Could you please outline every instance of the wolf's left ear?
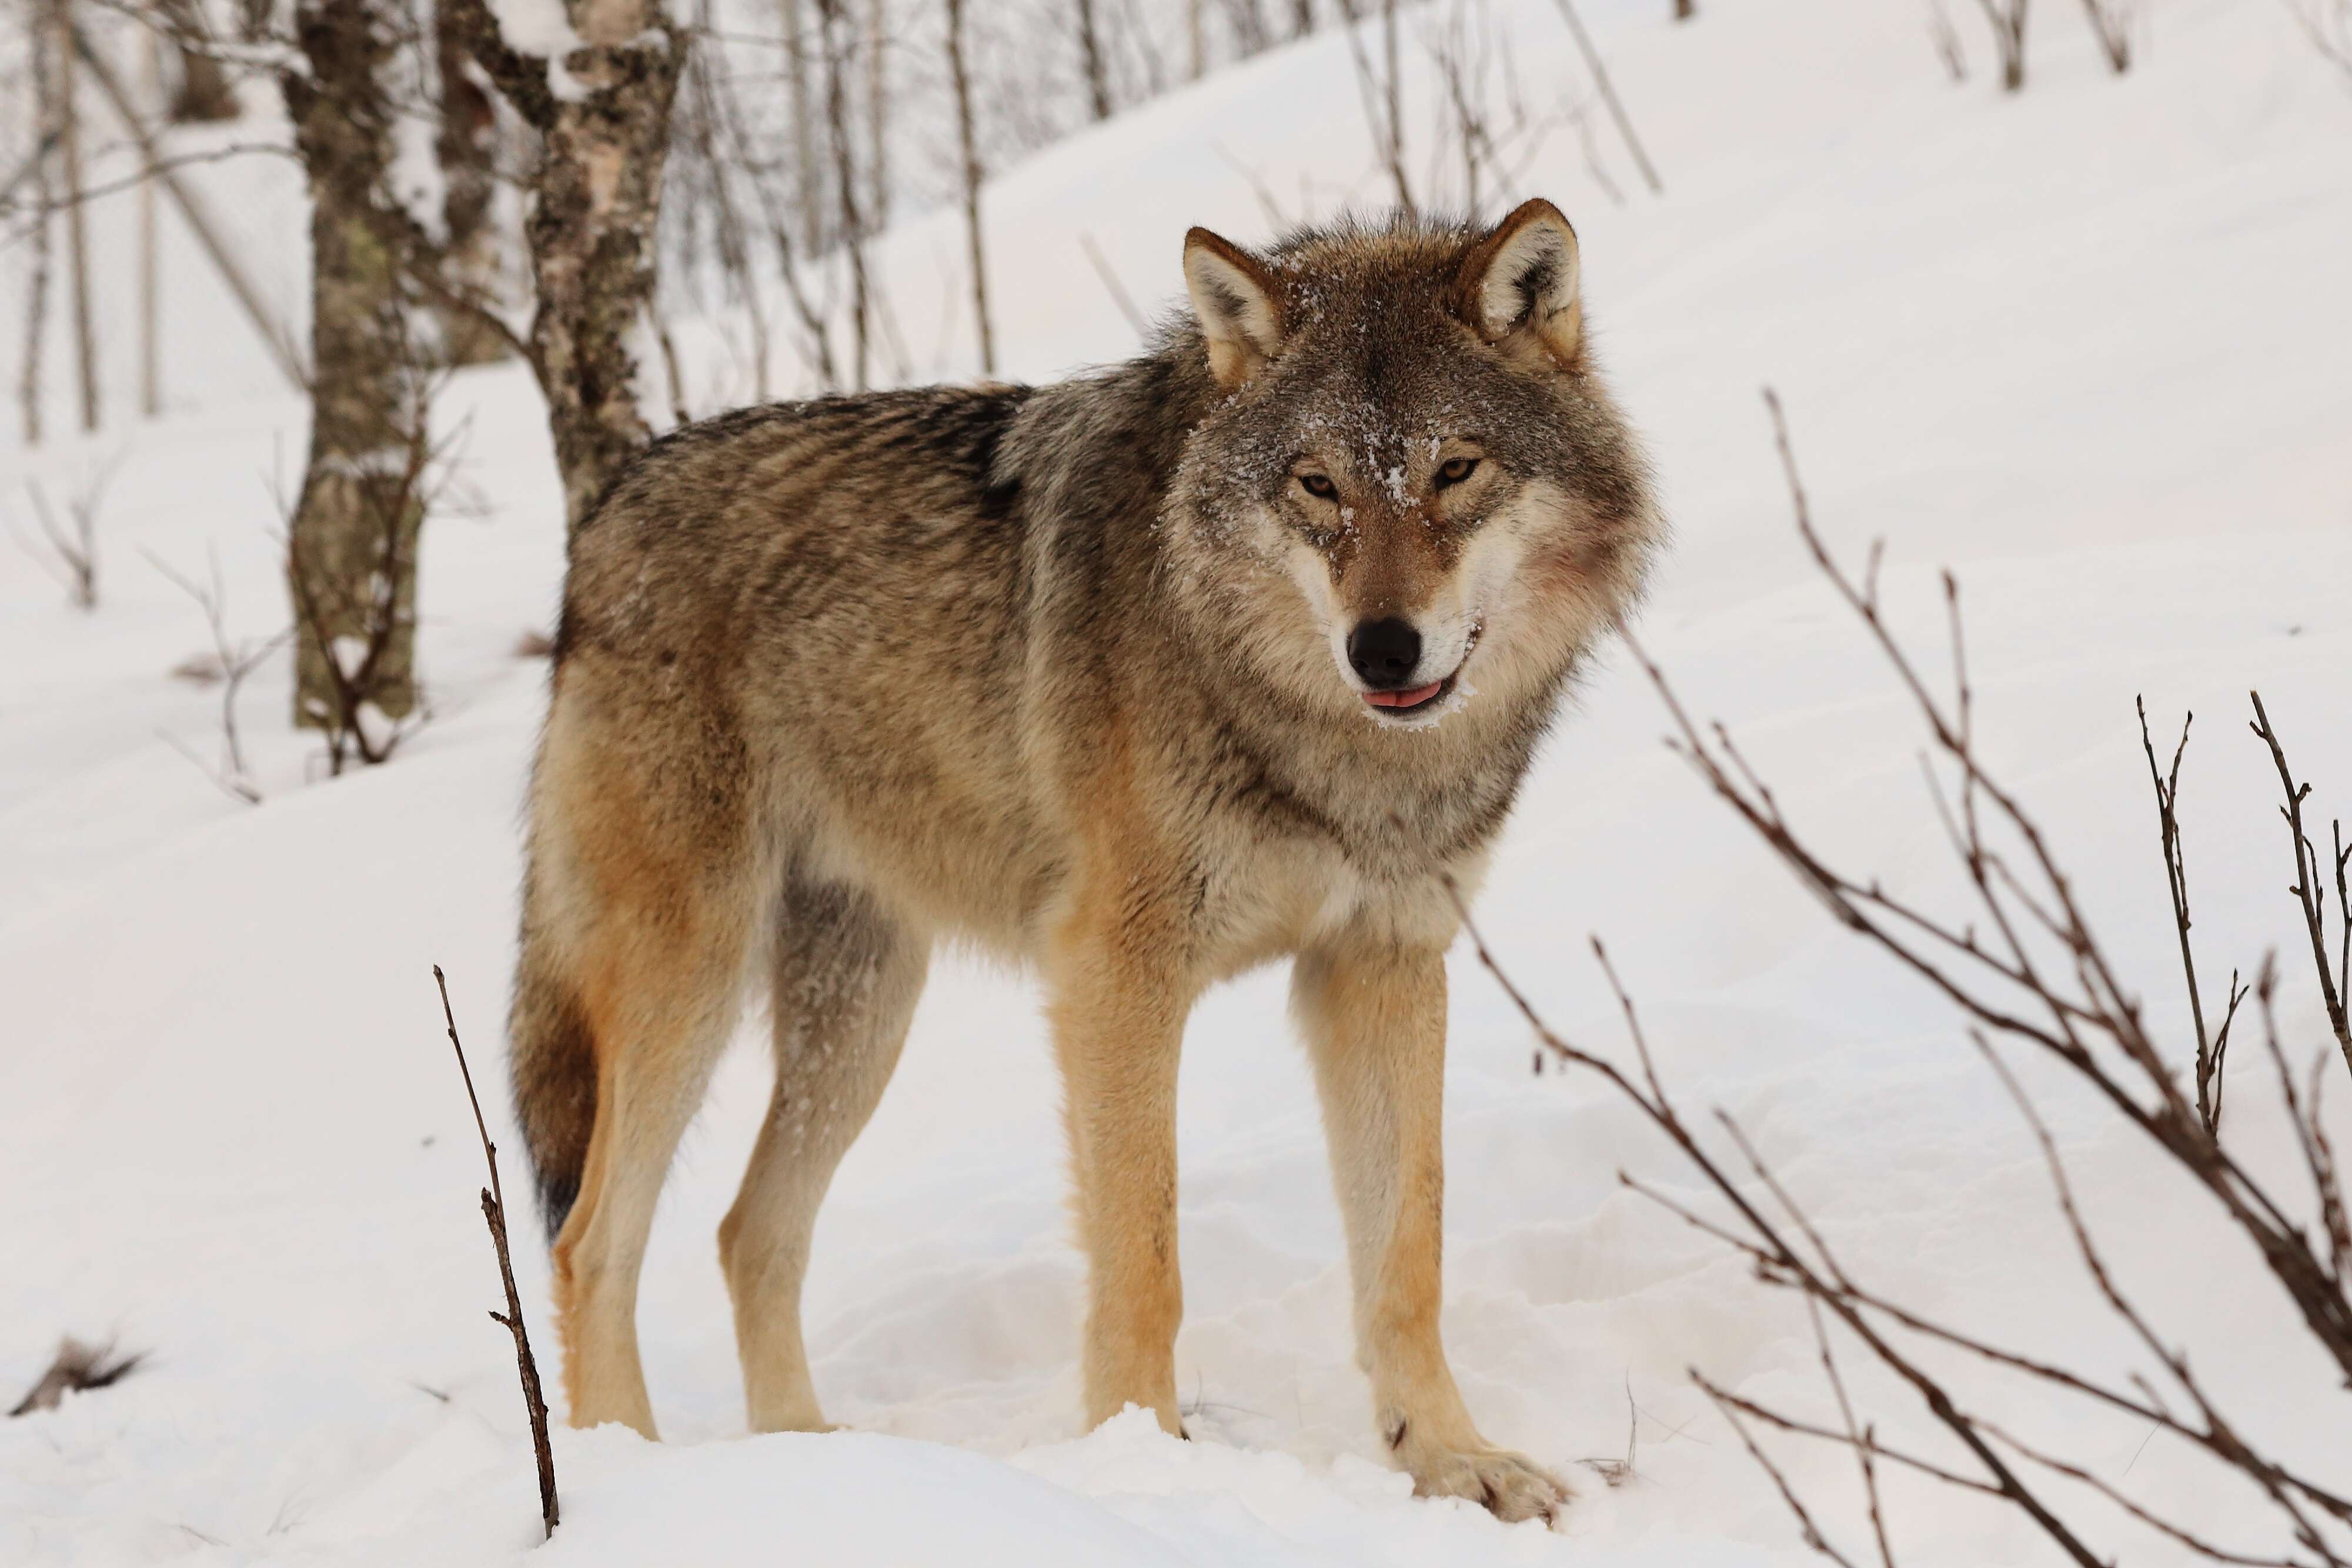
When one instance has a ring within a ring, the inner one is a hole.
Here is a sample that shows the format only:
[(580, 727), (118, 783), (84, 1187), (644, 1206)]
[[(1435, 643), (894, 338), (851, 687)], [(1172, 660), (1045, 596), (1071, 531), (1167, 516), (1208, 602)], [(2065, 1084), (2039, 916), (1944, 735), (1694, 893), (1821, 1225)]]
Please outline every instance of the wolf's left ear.
[(1234, 388), (1250, 379), (1279, 352), (1284, 336), (1278, 280), (1260, 260), (1205, 228), (1194, 227), (1187, 233), (1184, 252), (1184, 271), (1192, 302), (1205, 338), (1213, 373), (1223, 387)]
[(1553, 204), (1538, 197), (1522, 204), (1485, 235), (1464, 258), (1456, 281), (1463, 315), (1488, 341), (1508, 346), (1519, 342), (1537, 348), (1560, 368), (1572, 368), (1579, 361), (1582, 335), (1578, 243), (1570, 223)]

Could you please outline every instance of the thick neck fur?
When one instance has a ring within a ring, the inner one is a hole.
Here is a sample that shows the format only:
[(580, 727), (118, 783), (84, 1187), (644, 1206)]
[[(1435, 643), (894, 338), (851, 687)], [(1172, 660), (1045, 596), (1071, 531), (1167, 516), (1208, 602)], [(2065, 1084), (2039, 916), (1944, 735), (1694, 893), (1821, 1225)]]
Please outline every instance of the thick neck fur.
[[(1066, 659), (1088, 659), (1108, 637), (1149, 646), (1146, 658), (1118, 663), (1156, 671), (1152, 690), (1122, 694), (1148, 733), (1193, 766), (1213, 772), (1238, 802), (1333, 841), (1364, 868), (1404, 875), (1475, 856), (1500, 827), (1538, 743), (1554, 716), (1584, 640), (1554, 638), (1533, 657), (1472, 666), (1475, 680), (1442, 716), (1411, 728), (1382, 723), (1346, 683), (1297, 590), (1261, 551), (1228, 532), (1185, 481), (1187, 468), (1216, 460), (1197, 439), (1202, 423), (1234, 401), (1211, 376), (1198, 330), (1187, 326), (1171, 332), (1154, 352), (1084, 380), (1038, 390), (1009, 434), (1000, 473), (1018, 479), (1032, 517), (1031, 587), (1044, 597), (1060, 633), (1034, 653), (1056, 667), (1038, 686), (1042, 701), (1067, 696)], [(1121, 607), (1122, 623), (1105, 626), (1097, 615), (1106, 603)], [(1122, 579), (1124, 592), (1100, 591)]]

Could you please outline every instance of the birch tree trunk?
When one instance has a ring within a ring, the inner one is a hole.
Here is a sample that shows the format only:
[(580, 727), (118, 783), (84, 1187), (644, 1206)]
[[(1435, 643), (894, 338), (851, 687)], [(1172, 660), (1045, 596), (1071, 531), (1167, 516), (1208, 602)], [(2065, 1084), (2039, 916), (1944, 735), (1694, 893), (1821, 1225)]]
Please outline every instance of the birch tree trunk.
[[(488, 300), (496, 294), (499, 256), (491, 218), (495, 183), (496, 118), (490, 97), (468, 71), (471, 61), (464, 34), (451, 7), (435, 7), (435, 55), (437, 83), (436, 156), (443, 179), (443, 261), (451, 287), (469, 298)], [(447, 358), (457, 366), (487, 362), (504, 357), (506, 342), (468, 310), (446, 308), (441, 311)]]
[(408, 483), (416, 389), (396, 254), (382, 241), (373, 204), (387, 198), (395, 119), (386, 79), (396, 45), (379, 0), (299, 0), (294, 24), (306, 70), (286, 72), (280, 81), (311, 198), (312, 292), (311, 362), (312, 427), (308, 459), (289, 538), (289, 582), (296, 611), (294, 722), (336, 735), (381, 732), (413, 710), (415, 570), (422, 507)]
[(655, 282), (656, 233), (673, 103), (690, 47), (690, 33), (674, 25), (662, 0), (564, 0), (576, 44), (561, 59), (564, 92), (551, 87), (551, 61), (511, 47), (483, 0), (447, 0), (477, 62), (522, 118), (541, 133), (542, 152), (529, 185), (533, 201), (526, 230), (537, 299), (529, 340), (535, 372), (546, 400), (570, 528), (575, 528), (651, 433), (640, 409), (639, 366), (630, 338), (650, 306)]

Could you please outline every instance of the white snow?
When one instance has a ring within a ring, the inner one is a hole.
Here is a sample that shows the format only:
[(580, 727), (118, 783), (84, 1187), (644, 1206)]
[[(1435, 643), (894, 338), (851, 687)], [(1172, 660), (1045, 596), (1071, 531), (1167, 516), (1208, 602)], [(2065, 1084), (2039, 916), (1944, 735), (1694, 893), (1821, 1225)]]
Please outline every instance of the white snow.
[[(1549, 146), (1516, 194), (1550, 195), (1577, 223), (1591, 319), (1614, 383), (1651, 441), (1677, 534), (1643, 641), (1698, 707), (1721, 714), (1794, 817), (1848, 862), (1938, 899), (1951, 887), (1916, 759), (1918, 727), (1856, 630), (1801, 559), (1757, 392), (1783, 396), (1824, 528), (1842, 549), (1888, 541), (1885, 586), (1915, 647), (1934, 650), (1941, 566), (1958, 571), (1984, 749), (2043, 818), (2125, 970), (2187, 1060), (2170, 925), (2132, 706), (2199, 715), (2184, 789), (2208, 987), (2297, 939), (2267, 759), (2239, 724), (2259, 687), (2323, 810), (2352, 810), (2352, 100), (2278, 6), (2200, 0), (2150, 5), (2141, 64), (2110, 78), (2072, 7), (2042, 7), (2025, 94), (1948, 86), (1913, 5), (1808, 0), (1673, 24), (1653, 0), (1588, 8), (1667, 188), (1613, 206), (1586, 172), (1573, 137)], [(423, 668), (432, 718), (385, 768), (318, 778), (317, 741), (286, 728), (286, 664), (244, 699), (246, 748), (266, 804), (218, 793), (157, 737), (207, 753), (219, 693), (166, 673), (209, 640), (195, 607), (136, 553), (190, 569), (219, 548), (233, 638), (281, 624), (272, 494), (299, 474), (304, 419), (184, 237), (170, 230), (169, 417), (132, 432), (126, 413), (96, 445), (128, 454), (103, 514), (101, 604), (91, 615), (0, 549), (0, 1394), (30, 1384), (58, 1336), (111, 1333), (152, 1359), (134, 1377), (49, 1414), (0, 1424), (0, 1563), (508, 1563), (541, 1550), (529, 1446), (477, 1198), (481, 1159), (440, 1025), (429, 966), (441, 963), (520, 1206), (500, 1040), (518, 872), (517, 806), (545, 666), (516, 658), (520, 632), (549, 623), (561, 572), (561, 502), (528, 379), (513, 367), (467, 373), (445, 414), (479, 507), (435, 519), (424, 542)], [(1056, 1092), (1035, 998), (1021, 978), (944, 957), (897, 1082), (844, 1168), (819, 1230), (805, 1312), (826, 1413), (852, 1434), (747, 1437), (714, 1231), (765, 1104), (764, 1019), (750, 1019), (674, 1173), (646, 1264), (640, 1323), (663, 1445), (612, 1430), (557, 1437), (565, 1518), (548, 1563), (1790, 1564), (1811, 1560), (1687, 1369), (1757, 1398), (1824, 1409), (1802, 1316), (1716, 1248), (1622, 1188), (1622, 1168), (1689, 1194), (1688, 1176), (1635, 1117), (1591, 1082), (1531, 1074), (1526, 1030), (1493, 985), (1457, 956), (1450, 1079), (1446, 1336), (1488, 1434), (1570, 1472), (1583, 1495), (1556, 1534), (1422, 1500), (1378, 1462), (1310, 1085), (1267, 972), (1213, 996), (1189, 1038), (1181, 1102), (1186, 1321), (1177, 1350), (1196, 1443), (1134, 1416), (1081, 1434), (1076, 1353), (1081, 1265), (1067, 1236)], [(1583, 946), (1598, 930), (1640, 1001), (1654, 1046), (1686, 1106), (1736, 1113), (1849, 1261), (1901, 1294), (2021, 1344), (2119, 1367), (2127, 1356), (2080, 1272), (2047, 1201), (2046, 1177), (2012, 1110), (1945, 1009), (1857, 949), (1658, 746), (1664, 716), (1628, 661), (1612, 654), (1530, 782), (1478, 914), (1497, 949), (1565, 1031), (1612, 1050), (1622, 1031)], [(990, 189), (998, 342), (1032, 378), (1125, 354), (1133, 336), (1077, 244), (1089, 235), (1139, 299), (1177, 299), (1181, 232), (1202, 222), (1246, 244), (1268, 223), (1235, 162), (1327, 214), (1380, 187), (1343, 40), (1323, 37), (1213, 77), (1010, 171)], [(2072, 1168), (2120, 1270), (2280, 1448), (2348, 1483), (2339, 1396), (2229, 1241), (2095, 1108), (2041, 1074)], [(1999, 1417), (2201, 1527), (2252, 1534), (2252, 1500), (2198, 1483), (2178, 1446), (2123, 1421), (1989, 1387)], [(881, 248), (917, 373), (971, 371), (951, 214), (911, 222)], [(1898, 1478), (1890, 1516), (1914, 1568), (2047, 1560), (2011, 1516)], [(299, 319), (299, 202), (274, 161), (194, 171), (252, 235)], [(94, 211), (110, 365), (130, 353), (130, 197)], [(1545, 0), (1507, 8), (1523, 80), (1582, 79)], [(2277, 1117), (2250, 1053), (2231, 1089), (2247, 1156), (2283, 1170)], [(1852, 1545), (1851, 1464), (1833, 1453), (1775, 1448)], [(744, 394), (726, 322), (678, 325), (713, 398)], [(6, 507), (37, 473), (64, 495), (87, 450), (5, 448)], [(1849, 1364), (1889, 1441), (1932, 1446), (1915, 1400)], [(547, 1266), (527, 1234), (517, 1264), (545, 1368)], [(2178, 1558), (2099, 1518), (2101, 1540), (2136, 1567)], [(2322, 1039), (2308, 986), (2284, 992), (2283, 1017), (2303, 1046)], [(1581, 1460), (1622, 1458), (1636, 1424), (1635, 1479), (1608, 1488)], [(52, 337), (53, 429), (67, 429), (65, 339)]]

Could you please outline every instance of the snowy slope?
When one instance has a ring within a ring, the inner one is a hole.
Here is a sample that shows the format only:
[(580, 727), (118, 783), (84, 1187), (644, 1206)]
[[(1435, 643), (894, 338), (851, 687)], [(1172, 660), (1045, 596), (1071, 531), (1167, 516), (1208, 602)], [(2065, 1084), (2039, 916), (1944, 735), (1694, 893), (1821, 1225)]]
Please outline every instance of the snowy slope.
[[(1593, 6), (1593, 23), (1667, 183), (1614, 207), (1570, 137), (1528, 177), (1577, 220), (1590, 299), (1611, 371), (1652, 443), (1678, 532), (1644, 639), (1689, 696), (1732, 723), (1793, 816), (1899, 887), (1943, 886), (1942, 849), (1917, 779), (1916, 724), (1803, 560), (1788, 522), (1757, 385), (1786, 398), (1817, 515), (1837, 542), (1889, 541), (1888, 592), (1922, 646), (1936, 633), (1935, 569), (1964, 580), (1987, 754), (2036, 806), (2109, 940), (2158, 1009), (2179, 996), (2130, 698), (2200, 714), (2187, 771), (2192, 870), (2210, 970), (2286, 940), (2270, 781), (2237, 716), (2257, 685), (2325, 805), (2352, 806), (2352, 102), (2275, 6), (2174, 0), (2153, 10), (2146, 59), (2113, 79), (2068, 9), (2039, 18), (2033, 83), (2008, 100), (1946, 84), (1912, 8), (1878, 0), (1712, 8), (1671, 27), (1660, 5)], [(281, 727), (286, 673), (254, 683), (244, 713), (268, 802), (224, 800), (156, 737), (210, 745), (217, 698), (165, 673), (204, 641), (197, 613), (135, 553), (141, 544), (186, 569), (216, 544), (240, 631), (281, 616), (268, 479), (299, 470), (301, 411), (225, 313), (203, 315), (174, 362), (216, 370), (139, 432), (108, 511), (106, 601), (79, 616), (14, 551), (0, 552), (0, 1391), (30, 1382), (60, 1331), (114, 1333), (153, 1354), (119, 1387), (0, 1428), (0, 1562), (512, 1563), (538, 1542), (529, 1453), (474, 1195), (480, 1169), (428, 967), (445, 965), (495, 1125), (516, 872), (516, 810), (544, 666), (511, 655), (552, 613), (561, 507), (529, 383), (511, 368), (468, 375), (450, 410), (481, 514), (433, 527), (425, 550), (424, 661), (436, 716), (392, 767), (329, 782)], [(764, 1103), (763, 1024), (750, 1019), (673, 1177), (647, 1263), (640, 1322), (656, 1404), (669, 1443), (612, 1431), (558, 1437), (567, 1520), (549, 1563), (1788, 1564), (1810, 1559), (1735, 1440), (1687, 1382), (1693, 1366), (1759, 1398), (1804, 1401), (1818, 1387), (1813, 1349), (1791, 1305), (1616, 1182), (1620, 1167), (1686, 1186), (1671, 1156), (1593, 1085), (1528, 1073), (1528, 1038), (1493, 986), (1457, 964), (1451, 1071), (1447, 1339), (1489, 1435), (1574, 1472), (1584, 1496), (1556, 1534), (1412, 1499), (1382, 1469), (1352, 1364), (1338, 1222), (1280, 976), (1213, 995), (1197, 1016), (1184, 1068), (1181, 1380), (1202, 1441), (1181, 1446), (1132, 1420), (1076, 1431), (1080, 1267), (1066, 1234), (1055, 1090), (1034, 994), (1020, 977), (942, 962), (903, 1066), (819, 1226), (807, 1320), (835, 1438), (745, 1436), (714, 1235)], [(1924, 1303), (2054, 1353), (2098, 1357), (2107, 1342), (2015, 1116), (1944, 1012), (1853, 949), (1659, 747), (1653, 695), (1615, 660), (1532, 780), (1479, 915), (1497, 948), (1564, 1030), (1612, 1047), (1622, 1038), (1584, 954), (1600, 930), (1691, 1105), (1738, 1113), (1851, 1261)], [(1137, 298), (1174, 292), (1182, 230), (1203, 222), (1242, 241), (1265, 237), (1251, 168), (1271, 191), (1378, 195), (1344, 45), (1336, 37), (1277, 52), (1149, 107), (1009, 172), (991, 191), (1006, 373), (1040, 378), (1131, 348), (1133, 336), (1078, 244), (1099, 246)], [(2174, 1198), (2088, 1108), (2053, 1095), (2078, 1180), (2120, 1260), (2206, 1366), (2261, 1381), (2242, 1416), (2345, 1476), (2323, 1385)], [(925, 372), (969, 373), (965, 331), (943, 313), (960, 249), (950, 219), (910, 225), (882, 259)], [(2181, 1495), (2167, 1444), (2123, 1424), (1992, 1405), (2203, 1523), (2227, 1527), (2244, 1500)], [(1959, 1567), (2042, 1561), (2006, 1518), (1897, 1483), (1894, 1516), (1906, 1563)], [(1549, 8), (1509, 6), (1524, 80), (1577, 79)], [(1889, 1441), (1927, 1441), (1900, 1391), (1864, 1381)], [(1837, 1456), (1790, 1450), (1792, 1476), (1834, 1500), (1849, 1468)], [(6, 455), (67, 489), (97, 454)], [(1636, 1424), (1635, 1479), (1612, 1490), (1578, 1463), (1622, 1456)], [(715, 326), (695, 376), (728, 396)], [(543, 1310), (545, 1262), (519, 1258), (525, 1297)], [(2251, 1137), (2266, 1132), (2259, 1084), (2239, 1083)], [(2315, 1040), (2307, 995), (2291, 992), (2286, 1023)], [(2171, 1559), (2126, 1533), (2114, 1548), (2135, 1564)]]

